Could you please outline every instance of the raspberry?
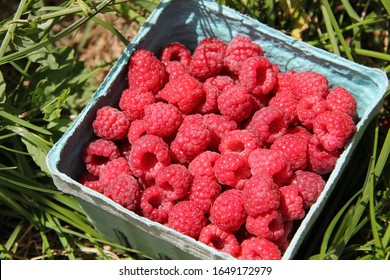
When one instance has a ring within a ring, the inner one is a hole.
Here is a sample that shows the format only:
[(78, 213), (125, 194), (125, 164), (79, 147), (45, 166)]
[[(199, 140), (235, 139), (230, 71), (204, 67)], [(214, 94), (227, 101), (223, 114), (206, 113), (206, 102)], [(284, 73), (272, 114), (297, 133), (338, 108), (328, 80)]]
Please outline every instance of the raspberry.
[(183, 164), (187, 164), (191, 162), (198, 154), (206, 150), (211, 141), (211, 137), (212, 131), (207, 125), (203, 123), (203, 117), (199, 114), (195, 114), (193, 115), (187, 115), (179, 128), (175, 138), (171, 143), (171, 151), (176, 161)]
[(134, 175), (142, 180), (146, 183), (149, 181), (153, 181), (156, 177), (163, 169), (163, 168), (171, 163), (171, 159), (169, 151), (168, 146), (161, 138), (156, 136), (147, 134), (141, 137), (133, 144), (131, 152), (129, 161), (130, 167)]
[(310, 71), (305, 71), (303, 72), (297, 72), (292, 75), (290, 89), (291, 87), (292, 93), (296, 96), (297, 100), (307, 96), (314, 95), (319, 96), (325, 98), (328, 93), (328, 81), (326, 77), (316, 72)]
[(274, 241), (282, 237), (284, 233), (284, 226), (283, 217), (279, 210), (268, 210), (270, 211), (254, 216), (248, 216), (246, 220), (246, 224), (245, 225), (248, 232), (260, 238), (264, 238), (271, 241)]
[(191, 62), (191, 53), (187, 48), (187, 47), (182, 44), (178, 42), (172, 42), (164, 47), (160, 56), (160, 61), (166, 66), (171, 62), (178, 62), (184, 66), (188, 68)]
[(240, 190), (236, 189), (230, 189), (221, 193), (215, 200), (211, 207), (210, 212), (210, 216), (209, 218), (211, 222), (219, 227), (223, 230), (230, 232), (236, 232), (245, 222), (247, 215), (244, 206), (242, 195)]
[(167, 137), (174, 133), (178, 128), (181, 124), (183, 117), (181, 113), (178, 108), (171, 104), (162, 102), (158, 102), (145, 107), (145, 114), (144, 121), (146, 132), (153, 135), (161, 137)]
[(273, 106), (269, 106), (261, 109), (256, 112), (252, 117), (248, 124), (247, 129), (255, 134), (259, 141), (265, 144), (272, 144), (274, 140), (280, 137), (286, 133), (287, 129), (287, 122), (285, 118), (285, 110), (279, 107)]
[(296, 220), (301, 219), (305, 216), (305, 211), (303, 207), (303, 200), (301, 196), (299, 195), (299, 191), (297, 187), (292, 185), (288, 185), (290, 186), (284, 186), (280, 188), (279, 187), (280, 195), (280, 207), (279, 209), (283, 215), (284, 219), (287, 220)]
[(216, 76), (207, 79), (203, 84), (203, 89), (205, 93), (204, 98), (200, 103), (196, 110), (197, 113), (205, 114), (212, 113), (218, 113), (218, 106), (217, 101), (218, 97), (223, 90), (227, 87), (233, 85), (234, 83), (233, 79), (227, 76)]
[(165, 195), (167, 199), (172, 201), (177, 200), (184, 198), (187, 194), (189, 190), (192, 180), (192, 176), (188, 170), (183, 165), (177, 164), (172, 164), (163, 168), (160, 173), (156, 175), (155, 181), (157, 185), (163, 190), (163, 194)]
[(325, 182), (320, 175), (309, 171), (298, 170), (294, 174), (290, 185), (297, 187), (300, 195), (303, 199), (304, 207), (306, 209), (316, 202), (317, 199), (323, 190), (325, 186)]
[(171, 61), (166, 63), (166, 72), (167, 72), (169, 76), (168, 80), (170, 81), (175, 79), (180, 78), (181, 75), (188, 74), (189, 72), (189, 70), (181, 63), (177, 61)]
[(270, 176), (277, 185), (282, 185), (286, 183), (291, 177), (292, 173), (290, 165), (286, 161), (277, 151), (268, 149), (258, 148), (251, 153), (248, 159), (248, 162), (251, 170), (252, 176), (255, 176), (263, 174)]
[(270, 177), (266, 175), (259, 175), (249, 179), (245, 182), (245, 186), (242, 191), (243, 198), (244, 202), (244, 206), (249, 216), (254, 216), (259, 215), (278, 208), (280, 203), (280, 195), (278, 190), (278, 186), (274, 183)]
[(278, 91), (270, 100), (268, 104), (270, 105), (268, 106), (278, 106), (284, 109), (286, 114), (287, 123), (290, 125), (294, 125), (298, 121), (297, 110), (298, 101), (296, 100), (294, 95), (288, 90), (281, 90), (283, 91)]
[(303, 97), (303, 98), (299, 100), (297, 107), (297, 114), (298, 118), (302, 125), (308, 129), (312, 129), (313, 127), (313, 123), (316, 117), (321, 114), (327, 110), (327, 106), (324, 99), (320, 96), (319, 96), (313, 95), (315, 96), (311, 96)]
[(189, 74), (183, 74), (177, 78), (169, 81), (165, 86), (159, 93), (158, 96), (164, 100), (178, 107), (183, 114), (190, 114), (197, 107), (201, 100), (204, 94), (204, 92), (202, 88), (202, 84)]
[(356, 116), (357, 104), (356, 100), (352, 94), (346, 89), (340, 86), (339, 86), (332, 88), (326, 98), (326, 104), (329, 110), (338, 110), (349, 115), (353, 118), (357, 117)]
[(128, 139), (124, 139), (124, 140), (117, 143), (118, 149), (119, 147), (120, 155), (120, 156), (125, 158), (127, 161), (129, 158), (129, 157), (131, 150), (131, 144), (126, 140)]
[(241, 156), (237, 154), (231, 153), (227, 153), (221, 155), (219, 159), (215, 163), (214, 168), (215, 176), (219, 183), (223, 185), (239, 189), (243, 188), (246, 180), (251, 176), (250, 170), (247, 161)]
[(209, 224), (200, 231), (199, 241), (217, 250), (218, 251), (227, 253), (234, 257), (237, 257), (240, 251), (240, 245), (237, 240), (234, 234), (230, 232), (225, 231), (221, 229), (217, 226), (213, 224)]
[(195, 239), (199, 237), (200, 232), (203, 227), (205, 227), (207, 220), (203, 213), (196, 205), (189, 201), (183, 200), (174, 205), (174, 206), (169, 213), (167, 226), (186, 235)]
[(133, 53), (129, 60), (128, 81), (129, 87), (135, 86), (146, 87), (147, 89), (155, 94), (164, 86), (167, 80), (167, 74), (164, 66), (159, 60), (153, 53), (149, 51), (144, 49), (140, 49)]
[(114, 141), (123, 139), (127, 134), (130, 123), (122, 111), (120, 111), (117, 109), (109, 106), (105, 106), (97, 110), (95, 119), (92, 124), (93, 129), (96, 135), (103, 139), (110, 140)]
[(195, 177), (197, 176), (202, 177), (207, 177), (215, 181), (216, 181), (216, 179), (214, 173), (214, 166), (215, 162), (219, 159), (220, 155), (219, 153), (207, 150), (206, 150), (195, 157), (189, 164), (188, 168), (191, 174)]
[(125, 208), (129, 210), (134, 211), (138, 209), (140, 201), (141, 193), (141, 189), (139, 184), (137, 180), (131, 175), (125, 173), (118, 175), (115, 179), (111, 180), (107, 187), (104, 190), (104, 195), (111, 199)]
[(128, 162), (125, 158), (121, 157), (120, 157), (107, 162), (107, 163), (102, 169), (100, 173), (99, 180), (99, 186), (101, 191), (105, 192), (106, 188), (110, 185), (111, 181), (112, 181), (122, 174), (132, 175)]
[(145, 123), (143, 119), (138, 119), (140, 120), (135, 120), (131, 122), (129, 128), (127, 137), (130, 144), (134, 144), (140, 137), (146, 134), (146, 128)]
[(120, 154), (118, 146), (114, 142), (107, 140), (101, 139), (97, 139), (88, 143), (84, 150), (83, 156), (83, 160), (88, 171), (90, 173), (97, 177), (100, 175), (101, 168), (109, 161), (118, 158)]
[(219, 146), (219, 150), (222, 154), (229, 153), (234, 153), (238, 154), (244, 158), (248, 159), (250, 154), (256, 149), (260, 147), (255, 136), (252, 132), (245, 130), (234, 130), (227, 133), (222, 137), (221, 142)]
[(276, 83), (276, 73), (275, 73), (271, 63), (269, 60), (262, 56), (255, 56), (257, 57), (252, 57), (245, 60), (240, 68), (239, 73), (239, 79), (240, 83), (246, 87), (252, 94), (257, 95), (265, 95), (271, 92)]
[(252, 41), (249, 37), (241, 35), (236, 35), (229, 43), (227, 47), (226, 52), (224, 59), (224, 66), (231, 72), (238, 75), (240, 69), (243, 62), (247, 59), (254, 56), (262, 56), (263, 52), (262, 48), (257, 44)]
[(195, 49), (191, 59), (190, 67), (190, 71), (193, 76), (198, 79), (203, 81), (210, 77), (218, 75), (221, 71), (223, 67), (223, 61), (225, 53), (227, 46), (224, 42), (218, 39), (214, 38), (204, 38)]
[(241, 250), (240, 254), (238, 258), (242, 260), (281, 260), (281, 253), (278, 247), (272, 242), (263, 238), (254, 237), (250, 237), (241, 243)]
[(226, 116), (237, 122), (242, 121), (246, 119), (251, 115), (253, 107), (252, 99), (247, 89), (243, 85), (239, 84), (234, 85), (229, 87), (221, 93), (218, 97), (217, 101), (219, 110), (221, 114)]
[(211, 205), (215, 199), (221, 192), (221, 186), (215, 181), (208, 177), (198, 177), (200, 176), (194, 178), (191, 187), (189, 191), (188, 200), (192, 202), (198, 206), (205, 214), (209, 213)]
[(315, 120), (313, 124), (313, 131), (316, 136), (318, 140), (326, 150), (331, 152), (338, 149), (342, 149), (344, 146), (354, 133), (356, 129), (356, 126), (351, 117), (348, 115), (339, 111), (326, 111), (318, 116)]
[(153, 93), (149, 91), (146, 87), (133, 87), (127, 89), (123, 91), (119, 101), (119, 105), (120, 109), (124, 112), (125, 116), (131, 121), (138, 119), (141, 119), (144, 115), (144, 109), (146, 106), (155, 102), (155, 99)]
[(84, 172), (79, 179), (78, 182), (83, 185), (91, 189), (99, 192), (100, 188), (99, 187), (99, 178), (96, 176), (88, 172)]
[(308, 165), (307, 169), (318, 174), (323, 175), (330, 173), (335, 167), (338, 158), (340, 157), (342, 150), (337, 150), (330, 152), (324, 149), (324, 148), (319, 142), (316, 136), (314, 134), (310, 139), (308, 143)]
[(278, 151), (290, 166), (292, 170), (305, 169), (307, 165), (307, 157), (308, 142), (305, 138), (298, 134), (285, 134), (279, 138), (274, 141), (270, 148), (272, 150)]
[(156, 186), (152, 186), (145, 189), (142, 193), (140, 205), (141, 210), (143, 216), (151, 220), (159, 223), (164, 224), (168, 221), (168, 217), (169, 213), (172, 209), (175, 203), (167, 199), (164, 195), (162, 189)]
[(211, 142), (208, 149), (212, 150), (217, 151), (222, 138), (228, 133), (232, 131), (237, 129), (237, 123), (226, 116), (210, 113), (212, 114), (209, 114), (203, 115), (203, 119), (205, 124), (209, 126), (212, 130), (212, 137)]

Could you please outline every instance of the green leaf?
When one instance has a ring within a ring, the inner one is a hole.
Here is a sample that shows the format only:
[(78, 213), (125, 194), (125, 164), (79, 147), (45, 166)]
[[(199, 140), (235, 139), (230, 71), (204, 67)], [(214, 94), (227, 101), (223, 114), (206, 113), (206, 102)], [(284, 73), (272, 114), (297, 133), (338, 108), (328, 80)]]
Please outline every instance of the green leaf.
[(40, 168), (41, 170), (47, 174), (50, 174), (50, 172), (46, 164), (46, 158), (47, 152), (41, 149), (26, 139), (25, 138), (21, 138), (22, 141), (25, 145), (27, 150), (31, 157), (34, 161)]
[(0, 104), (4, 104), (6, 101), (6, 83), (5, 83), (3, 75), (1, 71), (0, 72)]
[(51, 132), (48, 131), (44, 129), (29, 122), (15, 116), (5, 111), (0, 111), (0, 117), (1, 117), (15, 124), (35, 131), (46, 135), (51, 135)]

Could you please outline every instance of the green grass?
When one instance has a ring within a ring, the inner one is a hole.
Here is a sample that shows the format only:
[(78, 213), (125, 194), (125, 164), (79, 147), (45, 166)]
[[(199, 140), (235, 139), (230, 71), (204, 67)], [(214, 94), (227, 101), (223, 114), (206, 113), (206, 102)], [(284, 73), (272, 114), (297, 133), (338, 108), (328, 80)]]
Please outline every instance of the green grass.
[[(137, 258), (141, 253), (108, 241), (93, 228), (75, 199), (56, 190), (47, 169), (45, 161), (46, 154), (88, 102), (99, 84), (93, 78), (107, 67), (112, 66), (115, 61), (104, 61), (92, 71), (88, 70), (85, 63), (78, 59), (87, 46), (88, 32), (97, 26), (101, 26), (113, 34), (124, 47), (130, 41), (124, 36), (124, 32), (96, 14), (118, 15), (131, 19), (138, 24), (143, 23), (158, 1), (128, 1), (124, 0), (106, 1), (61, 1), (56, 5), (48, 5), (42, 0), (22, 0), (6, 2), (15, 12), (0, 19), (0, 255), (0, 259), (112, 259)], [(354, 157), (340, 181), (327, 215), (323, 215), (317, 231), (298, 257), (305, 259), (390, 259), (390, 159), (390, 135), (386, 127), (379, 125), (390, 116), (388, 91), (385, 105), (371, 123), (356, 150)], [(287, 34), (358, 63), (390, 72), (389, 32), (390, 28), (390, 1), (328, 1), (219, 0), (223, 4), (229, 6)], [(79, 33), (82, 37), (74, 47), (71, 43)], [(67, 38), (68, 44), (60, 43)]]

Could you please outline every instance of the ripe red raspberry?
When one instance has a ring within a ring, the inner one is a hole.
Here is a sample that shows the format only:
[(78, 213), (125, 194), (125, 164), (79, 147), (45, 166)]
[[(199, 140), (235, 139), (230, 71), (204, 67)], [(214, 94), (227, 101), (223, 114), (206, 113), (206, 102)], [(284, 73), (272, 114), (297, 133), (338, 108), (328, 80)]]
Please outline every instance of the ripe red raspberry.
[(178, 42), (172, 42), (165, 46), (162, 50), (160, 57), (160, 61), (166, 66), (171, 62), (178, 62), (184, 66), (188, 68), (191, 62), (191, 53), (187, 48), (187, 47), (182, 44)]
[(143, 190), (141, 198), (140, 206), (142, 215), (147, 218), (151, 220), (159, 223), (164, 224), (168, 221), (168, 217), (169, 213), (172, 209), (175, 204), (175, 202), (168, 200), (164, 195), (162, 191), (159, 187), (155, 186), (151, 186)]
[(160, 173), (156, 175), (155, 181), (157, 185), (163, 190), (163, 193), (167, 199), (172, 201), (179, 200), (185, 197), (189, 191), (192, 180), (192, 176), (186, 167), (180, 164), (170, 164), (162, 169)]
[(305, 209), (309, 208), (313, 204), (314, 204), (323, 190), (325, 186), (325, 182), (321, 176), (313, 172), (307, 171), (298, 170), (294, 174), (290, 185), (297, 187), (300, 195), (303, 199), (304, 207)]
[(153, 182), (157, 175), (162, 171), (164, 167), (169, 165), (171, 163), (171, 159), (169, 151), (168, 146), (161, 138), (156, 136), (147, 134), (141, 137), (133, 144), (131, 152), (129, 161), (130, 167), (134, 175), (140, 179), (146, 184), (151, 181)]
[(279, 209), (283, 215), (284, 219), (287, 220), (296, 220), (301, 219), (305, 216), (305, 211), (303, 207), (303, 200), (299, 193), (299, 189), (295, 186), (291, 185), (287, 186), (284, 186), (280, 188), (279, 187), (280, 195), (280, 205)]
[(182, 124), (183, 117), (179, 109), (173, 105), (168, 103), (160, 102), (155, 103), (145, 107), (144, 125), (147, 133), (164, 138), (169, 136), (173, 134), (178, 128)]
[(242, 260), (281, 260), (281, 253), (277, 245), (270, 241), (263, 238), (253, 237), (244, 240), (241, 244), (241, 250), (240, 254), (238, 258)]
[(248, 159), (250, 154), (256, 149), (260, 147), (260, 145), (257, 140), (254, 134), (247, 130), (234, 130), (225, 134), (222, 138), (219, 146), (219, 150), (222, 154), (229, 153), (234, 153), (238, 154), (244, 158)]
[(146, 106), (155, 102), (155, 99), (153, 93), (149, 91), (146, 87), (133, 87), (124, 90), (120, 98), (119, 102), (119, 106), (127, 118), (131, 121), (138, 119), (141, 119), (144, 115), (144, 109)]
[(89, 173), (93, 174), (94, 176), (99, 177), (101, 169), (108, 161), (118, 158), (120, 154), (118, 146), (114, 142), (107, 140), (102, 139), (98, 139), (88, 143), (84, 150), (83, 155), (83, 161)]
[(193, 179), (190, 190), (189, 189), (188, 200), (197, 205), (202, 211), (203, 213), (208, 214), (210, 210), (211, 205), (214, 201), (217, 196), (221, 193), (221, 186), (215, 181), (208, 177), (200, 177), (198, 176)]
[(98, 191), (100, 190), (99, 185), (99, 178), (96, 176), (88, 172), (84, 172), (79, 179), (78, 182), (83, 185), (93, 190)]
[(237, 122), (242, 121), (246, 119), (252, 114), (253, 110), (253, 106), (252, 99), (247, 89), (243, 85), (239, 84), (234, 85), (229, 87), (221, 93), (218, 97), (217, 101), (219, 110), (221, 114), (226, 116)]
[(251, 153), (248, 159), (248, 161), (251, 171), (253, 177), (258, 175), (265, 174), (271, 177), (276, 184), (280, 186), (288, 182), (291, 177), (292, 173), (291, 167), (281, 155), (278, 151), (261, 148), (258, 148)]
[(169, 213), (167, 226), (186, 235), (195, 239), (198, 239), (201, 229), (206, 226), (207, 220), (203, 213), (196, 205), (189, 201), (183, 200), (176, 203)]
[(321, 114), (327, 110), (327, 106), (324, 99), (320, 96), (313, 95), (315, 96), (306, 96), (299, 100), (297, 107), (297, 115), (300, 122), (306, 128), (311, 130), (313, 127), (313, 123), (317, 116)]
[(212, 151), (206, 150), (195, 157), (189, 164), (188, 168), (191, 174), (195, 177), (197, 176), (202, 177), (207, 177), (215, 181), (217, 181), (214, 174), (214, 168), (215, 162), (219, 159), (220, 155), (219, 153)]
[(174, 80), (175, 79), (180, 78), (181, 75), (187, 74), (189, 73), (189, 69), (181, 63), (177, 61), (171, 61), (166, 63), (166, 71), (169, 77), (168, 76), (168, 81)]
[(290, 89), (291, 87), (292, 93), (296, 96), (297, 100), (307, 96), (313, 95), (320, 96), (325, 98), (328, 93), (328, 81), (326, 77), (316, 72), (312, 71), (305, 71), (303, 72), (297, 72), (292, 75)]
[(216, 225), (212, 224), (209, 224), (200, 231), (199, 241), (217, 250), (218, 251), (227, 253), (234, 257), (237, 257), (240, 251), (240, 245), (237, 240), (234, 234), (223, 230)]
[(308, 143), (308, 164), (307, 169), (318, 174), (323, 175), (328, 174), (334, 170), (337, 160), (340, 156), (343, 150), (337, 150), (330, 152), (324, 149), (324, 148), (319, 142), (316, 136), (314, 134), (310, 139)]
[(245, 60), (240, 68), (238, 77), (241, 84), (245, 86), (252, 94), (257, 95), (265, 95), (271, 92), (274, 87), (276, 83), (276, 74), (272, 65), (269, 60), (262, 56), (255, 56), (257, 57), (252, 57)]
[(209, 114), (203, 115), (203, 119), (205, 124), (209, 126), (212, 130), (212, 137), (211, 142), (208, 148), (209, 149), (215, 151), (217, 151), (222, 138), (228, 133), (232, 131), (237, 129), (237, 123), (226, 116), (211, 113)]
[(224, 66), (231, 72), (238, 75), (240, 69), (243, 62), (247, 59), (254, 56), (263, 56), (263, 51), (261, 47), (250, 39), (249, 37), (241, 35), (236, 35), (229, 43), (227, 47), (226, 52), (224, 59)]
[(223, 185), (239, 189), (243, 189), (245, 182), (251, 175), (250, 169), (247, 160), (241, 156), (237, 154), (231, 153), (227, 153), (221, 155), (219, 159), (215, 163), (214, 168), (215, 176), (219, 183)]
[(242, 191), (244, 206), (249, 216), (254, 216), (259, 215), (278, 208), (280, 203), (280, 195), (277, 186), (268, 175), (260, 174), (249, 179), (245, 182), (245, 186)]
[(248, 232), (260, 238), (264, 238), (268, 240), (273, 241), (277, 240), (283, 236), (284, 232), (284, 222), (282, 214), (279, 210), (268, 210), (270, 211), (254, 216), (248, 215), (245, 226)]
[(276, 106), (269, 106), (261, 109), (256, 112), (252, 117), (248, 124), (247, 129), (255, 134), (259, 141), (265, 145), (273, 144), (274, 140), (280, 137), (286, 133), (287, 129), (287, 123), (284, 109)]
[(183, 114), (189, 114), (195, 110), (195, 109), (201, 101), (204, 95), (202, 84), (189, 74), (183, 74), (177, 78), (169, 81), (165, 86), (159, 93), (158, 96), (164, 100), (178, 107)]
[(227, 76), (214, 76), (216, 77), (211, 77), (206, 80), (203, 84), (203, 89), (205, 93), (203, 99), (197, 107), (196, 112), (201, 114), (218, 113), (218, 105), (217, 101), (218, 97), (223, 90), (227, 87), (233, 85), (234, 83), (233, 79)]
[(146, 128), (145, 123), (143, 119), (138, 119), (140, 120), (135, 120), (131, 122), (129, 128), (127, 137), (130, 144), (134, 144), (140, 137), (146, 134)]
[(236, 189), (230, 189), (221, 193), (215, 200), (211, 207), (210, 212), (210, 216), (209, 218), (211, 222), (219, 227), (223, 230), (230, 232), (236, 232), (245, 222), (247, 215), (244, 206), (242, 195), (240, 190)]
[(221, 71), (223, 67), (223, 61), (225, 54), (227, 44), (220, 40), (215, 38), (206, 38), (201, 41), (195, 49), (191, 59), (190, 68), (190, 73), (196, 78), (202, 81), (206, 80), (208, 78), (218, 75)]
[(96, 135), (103, 139), (110, 140), (114, 141), (123, 139), (127, 134), (130, 123), (122, 111), (119, 110), (110, 106), (105, 106), (97, 110), (96, 116), (92, 124), (93, 129)]
[(307, 158), (308, 140), (298, 134), (285, 134), (279, 138), (274, 141), (270, 148), (272, 150), (278, 151), (290, 166), (293, 171), (295, 170), (302, 169), (302, 170), (306, 168), (308, 159)]
[(211, 141), (212, 135), (211, 137), (212, 131), (210, 127), (203, 123), (203, 117), (199, 114), (192, 115), (187, 115), (179, 128), (175, 138), (171, 143), (171, 151), (176, 162), (183, 164), (187, 164), (191, 162), (197, 155), (206, 150)]
[(153, 53), (145, 49), (141, 49), (134, 52), (131, 56), (129, 60), (128, 81), (129, 87), (135, 86), (146, 87), (150, 91), (156, 94), (159, 90), (163, 88), (167, 80), (167, 74), (164, 66), (159, 60)]
[(351, 117), (348, 115), (339, 111), (326, 111), (318, 116), (315, 120), (313, 124), (313, 131), (316, 136), (318, 140), (326, 150), (331, 152), (340, 149), (344, 148), (344, 146), (354, 133), (356, 129), (356, 126)]
[(287, 123), (290, 125), (294, 125), (297, 123), (298, 119), (297, 112), (297, 108), (298, 102), (293, 94), (288, 90), (281, 90), (283, 91), (278, 91), (269, 101), (268, 105), (271, 106), (278, 106), (284, 109), (286, 114)]
[(326, 104), (329, 110), (338, 110), (349, 115), (353, 118), (356, 118), (357, 104), (357, 102), (354, 96), (346, 89), (340, 86), (339, 86), (332, 88), (326, 98)]
[(104, 195), (111, 199), (125, 208), (132, 211), (136, 211), (139, 206), (141, 194), (141, 188), (137, 180), (131, 175), (125, 173), (118, 175), (115, 179), (111, 180), (107, 187), (104, 190)]
[(122, 174), (132, 175), (128, 162), (125, 158), (121, 157), (119, 157), (108, 162), (105, 165), (101, 170), (99, 178), (99, 185), (100, 189), (104, 192), (111, 182), (112, 181)]

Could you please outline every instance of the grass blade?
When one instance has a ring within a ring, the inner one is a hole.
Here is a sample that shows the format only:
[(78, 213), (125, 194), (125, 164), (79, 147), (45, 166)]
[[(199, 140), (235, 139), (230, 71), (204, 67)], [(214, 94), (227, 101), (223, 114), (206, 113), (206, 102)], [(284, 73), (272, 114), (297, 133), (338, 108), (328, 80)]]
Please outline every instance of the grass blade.
[(325, 22), (325, 24), (331, 45), (332, 50), (334, 54), (340, 55), (340, 51), (338, 47), (338, 42), (336, 37), (332, 26), (330, 17), (327, 10), (324, 6), (321, 6), (321, 10), (323, 14)]

